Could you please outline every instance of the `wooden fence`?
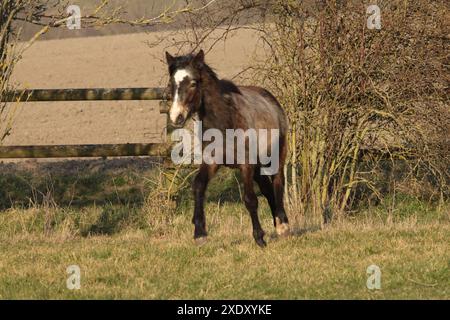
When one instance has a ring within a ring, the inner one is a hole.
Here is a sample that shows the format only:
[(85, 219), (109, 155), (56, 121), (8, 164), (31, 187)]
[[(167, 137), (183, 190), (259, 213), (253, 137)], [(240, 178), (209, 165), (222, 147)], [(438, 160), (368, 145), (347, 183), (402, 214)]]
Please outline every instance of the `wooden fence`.
[[(160, 100), (160, 113), (167, 114), (168, 110), (167, 100), (169, 97), (165, 88), (99, 88), (97, 89), (49, 89), (27, 90), (9, 92), (4, 95), (1, 101), (15, 103), (69, 101), (98, 101), (141, 100)], [(151, 143), (147, 144), (135, 144), (69, 145), (29, 146), (0, 146), (0, 158), (41, 158), (96, 157), (139, 156), (149, 156), (166, 157), (169, 151), (167, 144), (161, 143)], [(169, 124), (165, 129), (170, 129)]]

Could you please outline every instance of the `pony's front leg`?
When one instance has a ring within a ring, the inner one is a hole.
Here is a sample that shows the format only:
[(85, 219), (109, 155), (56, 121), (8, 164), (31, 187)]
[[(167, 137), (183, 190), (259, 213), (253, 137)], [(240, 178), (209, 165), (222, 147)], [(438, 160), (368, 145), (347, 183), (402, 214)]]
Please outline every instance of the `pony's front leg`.
[(205, 243), (207, 239), (206, 223), (204, 211), (204, 202), (205, 194), (207, 187), (208, 183), (217, 171), (218, 167), (217, 165), (210, 165), (202, 164), (197, 175), (194, 180), (193, 187), (195, 202), (194, 213), (192, 221), (195, 227), (194, 232), (194, 238), (197, 245), (201, 245)]

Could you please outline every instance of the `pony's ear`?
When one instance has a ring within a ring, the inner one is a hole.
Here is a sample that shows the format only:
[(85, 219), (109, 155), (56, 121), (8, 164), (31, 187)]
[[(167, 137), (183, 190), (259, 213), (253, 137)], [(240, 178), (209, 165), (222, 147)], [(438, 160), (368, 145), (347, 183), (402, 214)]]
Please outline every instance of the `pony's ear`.
[(175, 59), (171, 54), (166, 51), (165, 56), (166, 54), (166, 59), (169, 66), (172, 65)]
[(205, 55), (203, 50), (202, 48), (194, 58), (194, 65), (198, 67), (200, 67), (204, 64), (205, 60)]

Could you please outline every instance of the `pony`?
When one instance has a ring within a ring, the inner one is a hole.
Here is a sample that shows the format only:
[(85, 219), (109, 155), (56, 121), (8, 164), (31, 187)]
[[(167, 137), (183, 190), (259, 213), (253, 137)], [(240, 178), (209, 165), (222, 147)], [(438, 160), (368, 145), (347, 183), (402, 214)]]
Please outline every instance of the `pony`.
[[(216, 73), (206, 64), (204, 51), (200, 50), (197, 54), (191, 54), (174, 57), (166, 51), (166, 58), (170, 77), (169, 88), (172, 101), (169, 112), (170, 121), (177, 127), (183, 127), (188, 119), (200, 120), (204, 129), (216, 129), (223, 133), (230, 129), (240, 129), (244, 131), (251, 129), (276, 129), (279, 134), (275, 139), (271, 138), (267, 143), (269, 147), (276, 147), (277, 153), (272, 155), (278, 163), (278, 169), (270, 175), (262, 174), (261, 170), (263, 166), (258, 155), (256, 163), (229, 163), (224, 161), (202, 162), (192, 184), (195, 202), (193, 218), (195, 242), (200, 245), (206, 242), (207, 238), (206, 223), (204, 209), (205, 193), (209, 182), (221, 166), (239, 169), (243, 180), (243, 200), (251, 218), (254, 239), (261, 248), (267, 246), (264, 237), (265, 233), (262, 228), (258, 216), (258, 201), (254, 188), (253, 182), (257, 183), (263, 196), (267, 199), (273, 218), (273, 222), (278, 236), (286, 236), (290, 233), (289, 222), (283, 205), (284, 177), (283, 171), (287, 150), (287, 142), (288, 120), (281, 106), (277, 100), (268, 90), (254, 86), (238, 86), (227, 80), (219, 79)], [(231, 150), (227, 145), (220, 157), (226, 158), (227, 154), (237, 154), (236, 146)], [(249, 138), (245, 136), (245, 154), (249, 158)]]

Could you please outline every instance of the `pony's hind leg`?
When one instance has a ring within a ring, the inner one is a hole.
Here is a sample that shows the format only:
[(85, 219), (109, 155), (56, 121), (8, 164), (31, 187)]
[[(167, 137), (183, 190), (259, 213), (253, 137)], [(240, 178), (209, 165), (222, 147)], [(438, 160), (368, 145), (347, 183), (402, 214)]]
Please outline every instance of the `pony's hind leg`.
[(250, 214), (253, 228), (253, 236), (257, 244), (261, 247), (267, 246), (264, 240), (264, 232), (260, 224), (257, 212), (258, 206), (258, 200), (253, 187), (253, 182), (254, 168), (248, 165), (243, 165), (241, 168), (241, 173), (243, 178), (244, 186), (244, 199), (245, 205)]
[(275, 200), (276, 210), (276, 223), (275, 223), (277, 234), (281, 236), (286, 236), (290, 234), (289, 222), (287, 216), (285, 212), (283, 200), (284, 192), (284, 175), (282, 169), (273, 177), (273, 187)]
[(206, 226), (205, 216), (204, 211), (204, 198), (208, 183), (217, 171), (219, 166), (215, 165), (210, 165), (202, 164), (197, 175), (194, 180), (193, 187), (195, 202), (194, 214), (192, 221), (195, 227), (194, 232), (194, 238), (197, 244), (201, 245), (206, 242), (207, 235)]
[(254, 174), (254, 179), (257, 183), (261, 192), (263, 195), (267, 200), (270, 207), (273, 218), (273, 222), (275, 227), (276, 227), (276, 219), (277, 215), (276, 210), (276, 206), (274, 193), (272, 181), (270, 180), (269, 176), (265, 175), (261, 175), (260, 170), (260, 168), (256, 168)]

